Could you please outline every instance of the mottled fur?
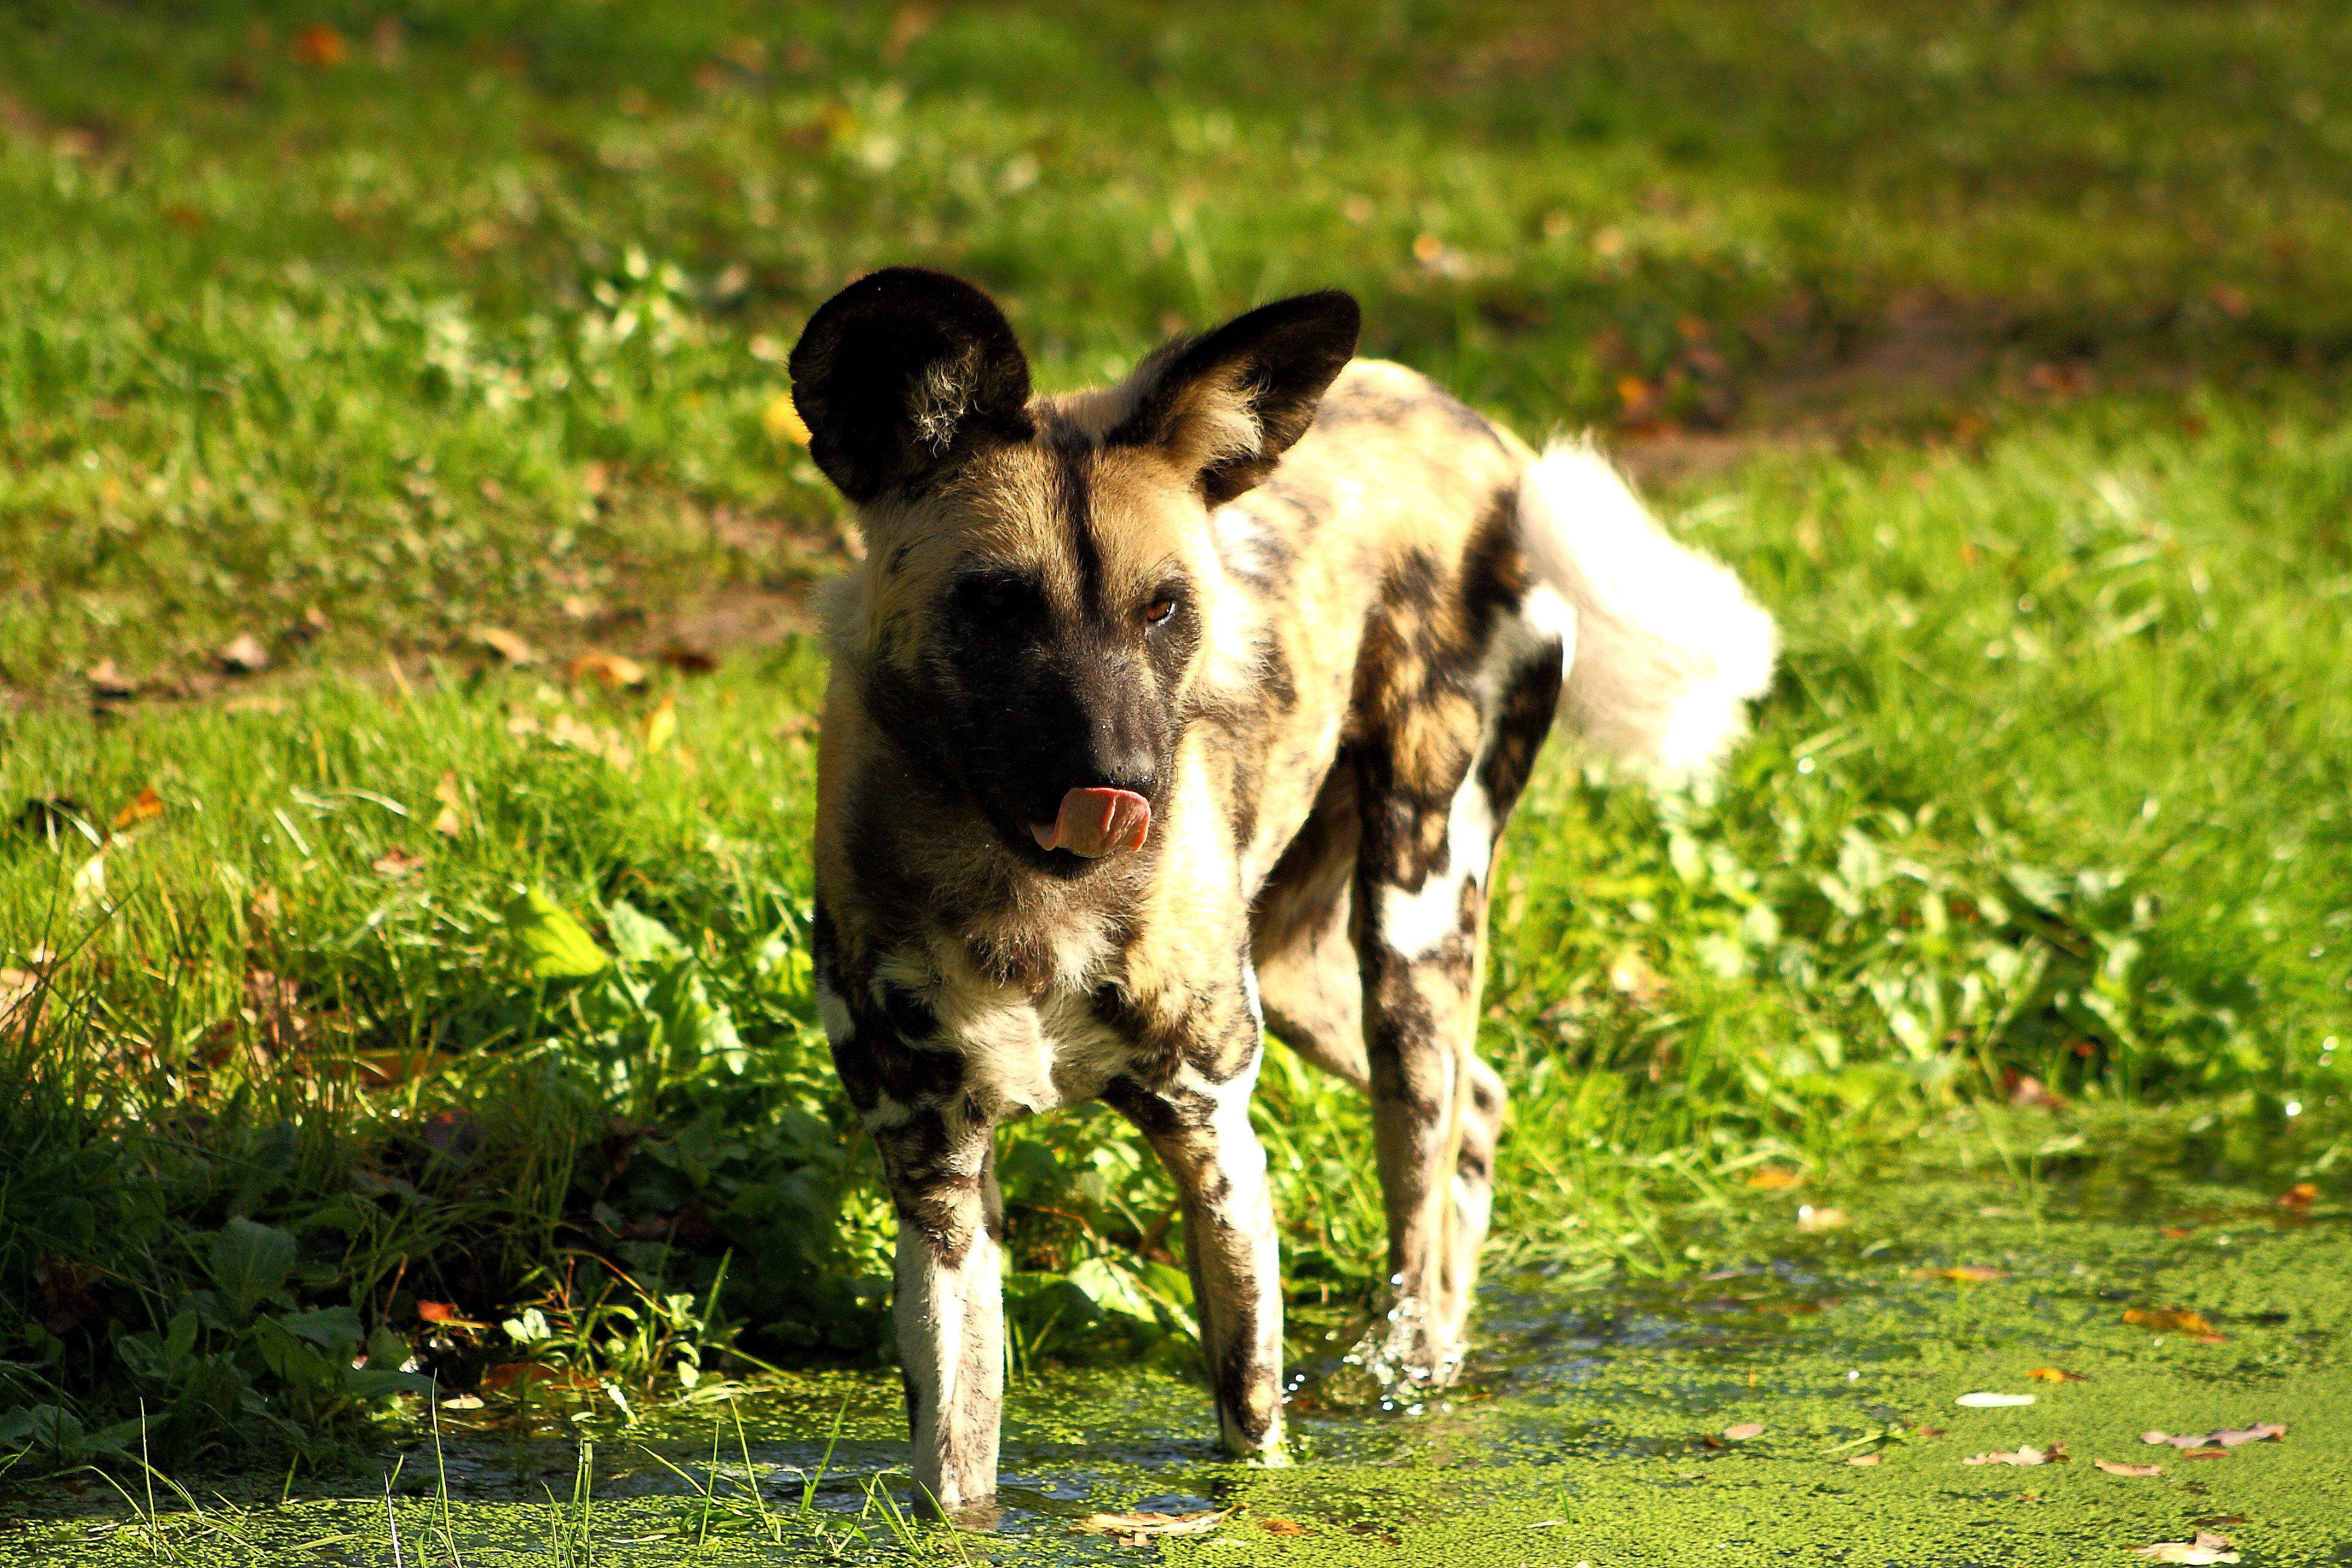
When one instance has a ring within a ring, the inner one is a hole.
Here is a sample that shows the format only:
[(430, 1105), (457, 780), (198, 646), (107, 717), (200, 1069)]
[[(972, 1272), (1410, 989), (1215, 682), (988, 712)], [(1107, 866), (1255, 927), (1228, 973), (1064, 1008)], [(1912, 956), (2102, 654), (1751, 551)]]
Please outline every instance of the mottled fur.
[[(1035, 397), (1011, 328), (980, 291), (943, 275), (899, 268), (860, 279), (818, 312), (792, 357), (794, 390), (818, 461), (861, 512), (868, 553), (833, 597), (816, 847), (818, 996), (843, 1082), (874, 1137), (900, 1219), (896, 1310), (919, 1483), (948, 1510), (993, 1492), (1003, 1355), (992, 1130), (1003, 1120), (1099, 1098), (1131, 1118), (1175, 1177), (1222, 1438), (1232, 1452), (1277, 1462), (1282, 1451), (1278, 1260), (1263, 1157), (1247, 1122), (1264, 1029), (1370, 1094), (1391, 1227), (1391, 1310), (1369, 1351), (1382, 1377), (1438, 1384), (1458, 1365), (1505, 1105), (1502, 1082), (1474, 1053), (1489, 884), (1499, 835), (1562, 700), (1587, 729), (1627, 750), (1694, 764), (1719, 747), (1769, 669), (1769, 623), (1726, 574), (1656, 535), (1605, 463), (1578, 447), (1541, 458), (1410, 370), (1350, 359), (1358, 312), (1337, 293), (1282, 301), (1156, 353), (1118, 388)], [(1144, 848), (1097, 860), (1040, 848), (1030, 832), (1072, 787), (1133, 790), (1153, 808)], [(1600, 627), (1598, 663), (1574, 652), (1580, 622)], [(1612, 542), (1583, 540), (1591, 510)]]

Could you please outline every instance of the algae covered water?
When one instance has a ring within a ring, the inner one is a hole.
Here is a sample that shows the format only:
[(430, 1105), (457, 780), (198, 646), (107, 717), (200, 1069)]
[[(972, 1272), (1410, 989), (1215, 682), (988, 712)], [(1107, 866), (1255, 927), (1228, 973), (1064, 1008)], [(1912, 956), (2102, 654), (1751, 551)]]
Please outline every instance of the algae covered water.
[[(1673, 1279), (1581, 1279), (1534, 1269), (1489, 1279), (1476, 1353), (1461, 1385), (1417, 1402), (1380, 1399), (1340, 1354), (1352, 1327), (1315, 1320), (1295, 1325), (1292, 1468), (1268, 1471), (1221, 1462), (1206, 1395), (1178, 1375), (1129, 1369), (1053, 1370), (1014, 1383), (1008, 1404), (1001, 1520), (983, 1533), (911, 1525), (905, 1516), (904, 1441), (895, 1376), (887, 1373), (791, 1376), (745, 1389), (731, 1405), (647, 1414), (629, 1429), (591, 1421), (588, 1456), (550, 1419), (520, 1437), (510, 1413), (449, 1411), (439, 1438), (383, 1458), (388, 1471), (330, 1482), (332, 1497), (195, 1483), (147, 1507), (142, 1481), (35, 1488), (31, 1518), (0, 1534), (0, 1563), (457, 1563), (939, 1562), (1087, 1563), (1150, 1555), (1196, 1564), (1441, 1563), (1450, 1568), (1787, 1562), (1934, 1565), (2173, 1561), (2289, 1564), (2352, 1563), (2352, 1215), (2309, 1190), (2147, 1181), (2110, 1173), (2065, 1187), (1945, 1179), (1822, 1196), (1763, 1198), (1690, 1243), (1706, 1265)], [(1236, 1510), (1207, 1534), (1140, 1542), (1073, 1529), (1097, 1512)]]

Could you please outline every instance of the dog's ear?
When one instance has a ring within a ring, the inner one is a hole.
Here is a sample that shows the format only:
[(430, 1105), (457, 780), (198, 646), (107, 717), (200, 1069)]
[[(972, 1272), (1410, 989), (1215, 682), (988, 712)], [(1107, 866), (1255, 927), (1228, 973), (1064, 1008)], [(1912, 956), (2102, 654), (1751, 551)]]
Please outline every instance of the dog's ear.
[(944, 273), (911, 267), (893, 267), (866, 275), (844, 289), (815, 312), (789, 357), (793, 402), (808, 429), (813, 458), (847, 500), (862, 506), (894, 488), (908, 487), (993, 443), (1025, 440), (1034, 432), (1024, 409), (1030, 394), (1029, 365), (1004, 315), (982, 289)]
[(1162, 447), (1197, 473), (1206, 504), (1219, 506), (1259, 484), (1313, 423), (1322, 395), (1354, 353), (1361, 324), (1359, 304), (1345, 291), (1329, 290), (1285, 300), (1255, 310), (1200, 338), (1172, 342), (1144, 361), (1130, 383), (1136, 401), (1108, 438), (1108, 445)]

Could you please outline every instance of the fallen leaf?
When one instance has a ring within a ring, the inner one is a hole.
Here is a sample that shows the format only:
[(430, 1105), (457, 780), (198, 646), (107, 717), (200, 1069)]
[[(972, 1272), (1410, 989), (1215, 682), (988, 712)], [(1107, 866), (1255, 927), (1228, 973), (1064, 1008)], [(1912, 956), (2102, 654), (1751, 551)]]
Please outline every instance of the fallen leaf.
[(1725, 1429), (1722, 1435), (1726, 1439), (1734, 1442), (1746, 1441), (1761, 1436), (1765, 1429), (1761, 1424), (1749, 1422), (1734, 1425)]
[(18, 1030), (20, 1024), (28, 1025), (33, 996), (40, 977), (33, 973), (11, 967), (0, 967), (0, 1038)]
[(2031, 1405), (2036, 1402), (2036, 1395), (2030, 1394), (2008, 1394), (1993, 1392), (1972, 1392), (1958, 1396), (1955, 1402), (1958, 1405), (1969, 1408), (1995, 1408)]
[(2298, 1183), (2275, 1200), (2275, 1206), (2291, 1209), (2307, 1208), (2315, 1203), (2320, 1195), (2317, 1184), (2309, 1182)]
[(2126, 1324), (2145, 1327), (2154, 1332), (2189, 1334), (2213, 1341), (2224, 1339), (2200, 1313), (2192, 1310), (2149, 1309), (2134, 1308), (2126, 1310), (2122, 1319)]
[(462, 833), (465, 824), (464, 796), (455, 770), (446, 770), (435, 792), (435, 798), (441, 803), (442, 808), (433, 825), (434, 830), (446, 837), (456, 837)]
[(2179, 1455), (2183, 1460), (2207, 1460), (2229, 1457), (2230, 1450), (2222, 1447), (2201, 1447), (2185, 1450)]
[(1797, 1218), (1797, 1228), (1801, 1232), (1811, 1234), (1843, 1228), (1850, 1224), (1850, 1218), (1843, 1211), (1831, 1207), (1817, 1207), (1809, 1205), (1801, 1206)]
[(1850, 1466), (1860, 1467), (1876, 1467), (1882, 1464), (1882, 1456), (1876, 1453), (1849, 1457), (1844, 1462)]
[(372, 863), (372, 868), (389, 879), (396, 880), (404, 878), (425, 864), (423, 858), (410, 854), (403, 848), (395, 847)]
[(2164, 1473), (2162, 1468), (2155, 1465), (2119, 1463), (2095, 1458), (2093, 1463), (2100, 1470), (2116, 1476), (2132, 1479), (2159, 1479)]
[(1961, 1463), (1971, 1466), (2005, 1465), (2020, 1467), (2036, 1467), (2048, 1463), (2064, 1463), (2070, 1458), (2064, 1453), (2063, 1441), (2053, 1441), (2047, 1451), (2025, 1445), (2016, 1451), (1985, 1453), (1964, 1458)]
[(775, 439), (806, 447), (811, 438), (811, 433), (802, 417), (790, 394), (780, 394), (766, 405), (761, 416), (761, 422), (768, 434)]
[(85, 678), (96, 694), (101, 698), (121, 699), (135, 695), (138, 689), (138, 682), (119, 670), (113, 659), (108, 658), (85, 671)]
[(247, 970), (243, 980), (244, 1005), (240, 1015), (255, 1028), (262, 1044), (278, 1051), (310, 1045), (316, 1032), (314, 1021), (302, 1011), (298, 984), (265, 969)]
[(593, 651), (574, 659), (569, 667), (569, 678), (574, 685), (593, 679), (608, 689), (640, 687), (646, 682), (644, 668), (634, 660), (619, 655)]
[(717, 668), (718, 661), (715, 656), (706, 650), (672, 641), (664, 647), (656, 657), (665, 665), (682, 673), (692, 674), (709, 673)]
[(417, 1315), (424, 1321), (433, 1322), (451, 1322), (463, 1321), (463, 1315), (455, 1304), (430, 1300), (419, 1300), (416, 1304)]
[(297, 31), (291, 44), (291, 51), (298, 61), (314, 68), (329, 68), (341, 64), (348, 54), (348, 45), (342, 35), (335, 27), (322, 23), (312, 23)]
[(1237, 1510), (1241, 1505), (1227, 1508), (1179, 1514), (1144, 1512), (1116, 1514), (1095, 1513), (1069, 1527), (1070, 1532), (1108, 1534), (1137, 1542), (1157, 1537), (1207, 1534)]
[(350, 1059), (361, 1084), (368, 1088), (393, 1087), (425, 1078), (445, 1067), (456, 1064), (460, 1058), (457, 1053), (404, 1047), (376, 1050), (364, 1050), (352, 1053)]
[(539, 655), (523, 638), (509, 631), (491, 625), (475, 627), (472, 636), (476, 642), (492, 650), (510, 665), (520, 667), (536, 662)]
[(2160, 1236), (2168, 1239), (2185, 1238), (2194, 1234), (2194, 1226), (2164, 1226), (2159, 1229)]
[(640, 740), (648, 757), (658, 755), (668, 746), (677, 731), (676, 707), (674, 699), (665, 697), (643, 722)]
[(499, 1392), (521, 1384), (551, 1384), (578, 1389), (592, 1389), (598, 1386), (596, 1380), (575, 1373), (537, 1363), (513, 1362), (492, 1366), (480, 1378), (479, 1388), (491, 1392)]
[(2029, 1378), (2037, 1381), (2059, 1384), (2088, 1382), (2087, 1376), (2052, 1367), (2042, 1367), (2031, 1370), (2027, 1374)]
[(1269, 1533), (1288, 1537), (1301, 1537), (1307, 1533), (1305, 1527), (1288, 1519), (1277, 1518), (1261, 1521), (1261, 1527)]
[(1664, 980), (1638, 952), (1629, 950), (1612, 962), (1608, 972), (1608, 980), (1612, 989), (1638, 1005), (1646, 1005), (1662, 994), (1664, 989)]
[(163, 815), (166, 809), (163, 802), (152, 785), (142, 789), (137, 797), (115, 815), (111, 826), (119, 832)]
[(2199, 1531), (2190, 1542), (2158, 1542), (2128, 1549), (2136, 1553), (2158, 1562), (2193, 1564), (2234, 1563), (2242, 1559), (2227, 1537)]
[(215, 652), (215, 658), (224, 670), (232, 674), (249, 674), (267, 668), (270, 661), (267, 649), (249, 631), (240, 635)]
[(2260, 1441), (2281, 1441), (2288, 1429), (2282, 1424), (2261, 1423), (2245, 1429), (2217, 1430), (2210, 1435), (2210, 1441), (2226, 1448)]
[(2067, 1102), (2061, 1097), (2050, 1091), (2041, 1080), (2032, 1076), (2020, 1076), (2010, 1088), (2010, 1102), (2013, 1107), (2044, 1109), (2053, 1110), (2064, 1110)]
[(441, 1409), (452, 1411), (467, 1411), (483, 1409), (485, 1402), (477, 1395), (460, 1394), (445, 1399), (441, 1403)]
[(1799, 1185), (1804, 1180), (1801, 1173), (1786, 1167), (1766, 1166), (1752, 1173), (1746, 1183), (1749, 1187), (1761, 1191), (1784, 1191)]

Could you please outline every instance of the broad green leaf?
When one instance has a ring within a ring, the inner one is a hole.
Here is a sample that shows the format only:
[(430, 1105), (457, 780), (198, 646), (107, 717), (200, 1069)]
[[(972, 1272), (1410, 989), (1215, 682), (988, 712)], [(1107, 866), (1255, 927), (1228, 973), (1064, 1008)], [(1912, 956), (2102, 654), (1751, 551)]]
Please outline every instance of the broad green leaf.
[(541, 890), (534, 888), (509, 901), (503, 912), (509, 931), (531, 974), (541, 979), (585, 978), (604, 972), (612, 961), (583, 927)]
[(365, 1336), (357, 1310), (347, 1305), (280, 1315), (276, 1321), (285, 1328), (347, 1362)]
[(618, 957), (628, 962), (689, 957), (688, 947), (660, 921), (646, 914), (625, 900), (615, 900), (606, 908), (607, 927)]
[(263, 1300), (281, 1289), (293, 1266), (297, 1250), (296, 1238), (289, 1233), (241, 1217), (233, 1218), (212, 1238), (210, 1261), (213, 1277), (225, 1300), (239, 1317), (248, 1313)]

